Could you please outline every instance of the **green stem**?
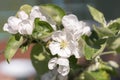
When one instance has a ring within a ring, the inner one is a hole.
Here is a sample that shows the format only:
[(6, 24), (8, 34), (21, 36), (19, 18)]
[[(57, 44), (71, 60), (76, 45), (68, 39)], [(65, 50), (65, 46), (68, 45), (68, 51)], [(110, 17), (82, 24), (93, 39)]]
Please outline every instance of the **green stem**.
[(109, 52), (104, 52), (99, 55), (101, 55), (112, 54), (117, 54), (116, 51), (107, 51)]

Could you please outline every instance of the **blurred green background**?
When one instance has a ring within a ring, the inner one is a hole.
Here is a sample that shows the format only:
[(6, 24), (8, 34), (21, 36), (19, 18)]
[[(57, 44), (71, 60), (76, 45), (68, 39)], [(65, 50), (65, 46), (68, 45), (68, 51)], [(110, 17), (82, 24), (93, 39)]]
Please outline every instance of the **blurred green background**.
[(5, 22), (7, 22), (8, 17), (11, 16), (15, 15), (20, 6), (24, 4), (36, 5), (48, 3), (53, 3), (61, 7), (67, 11), (67, 13), (72, 13), (78, 16), (79, 20), (92, 20), (90, 15), (86, 6), (88, 4), (90, 4), (94, 6), (102, 12), (103, 12), (105, 16), (108, 21), (112, 19), (114, 19), (118, 17), (120, 17), (120, 4), (119, 6), (120, 0), (0, 0), (0, 38), (2, 38), (6, 36), (6, 37), (10, 35), (5, 34), (2, 30), (2, 28)]

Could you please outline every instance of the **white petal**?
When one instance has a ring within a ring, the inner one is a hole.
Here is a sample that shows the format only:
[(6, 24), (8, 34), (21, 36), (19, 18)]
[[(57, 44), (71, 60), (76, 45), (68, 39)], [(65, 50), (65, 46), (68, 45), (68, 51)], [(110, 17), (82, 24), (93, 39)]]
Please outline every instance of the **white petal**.
[(34, 6), (31, 11), (30, 16), (30, 18), (34, 21), (35, 18), (39, 18), (44, 21), (47, 21), (46, 17), (42, 15), (41, 11), (40, 13), (40, 8), (38, 6)]
[(59, 66), (58, 68), (58, 72), (63, 76), (69, 75), (68, 74), (70, 71), (70, 67), (68, 66)]
[(81, 21), (80, 20), (79, 24), (82, 25), (82, 35), (85, 35), (83, 34), (90, 36), (91, 35), (91, 31), (90, 27), (85, 23), (87, 22)]
[(56, 42), (54, 42), (54, 41), (50, 43), (49, 46), (50, 52), (51, 50), (52, 55), (56, 55), (60, 50), (60, 43)]
[(58, 57), (57, 63), (58, 65), (69, 66), (69, 60), (66, 58), (64, 58), (60, 57), (59, 59)]
[(38, 7), (40, 6), (33, 6), (32, 10), (30, 11), (32, 12), (36, 10), (38, 10), (38, 12), (40, 8)]
[(23, 11), (19, 11), (18, 13), (18, 17), (23, 20), (28, 19), (28, 17), (27, 13), (26, 13)]
[(22, 20), (17, 18), (13, 16), (12, 16), (8, 18), (8, 25), (11, 26), (12, 29), (17, 30), (18, 30), (18, 25)]
[(48, 68), (51, 70), (55, 68), (57, 64), (57, 58), (55, 57), (56, 58), (52, 58), (48, 63)]
[(74, 40), (74, 35), (70, 32), (68, 30), (64, 29), (64, 31), (66, 35), (66, 40), (69, 41)]
[(75, 28), (78, 23), (78, 19), (74, 14), (71, 14), (64, 16), (62, 20), (62, 23), (64, 27), (71, 30)]
[(57, 62), (58, 66), (59, 64), (58, 71), (61, 75), (65, 76), (69, 73), (70, 69), (69, 64), (69, 60), (64, 58), (58, 58)]
[(91, 35), (91, 31), (90, 27), (84, 27), (83, 30), (83, 34), (90, 36)]
[(73, 52), (73, 55), (76, 57), (74, 58), (79, 58), (83, 55), (78, 51), (77, 47)]
[(78, 29), (78, 30), (74, 32), (74, 37), (77, 41), (82, 35), (83, 31), (83, 29)]
[(6, 23), (5, 22), (3, 29), (3, 30), (8, 32), (12, 34), (16, 34), (17, 33), (16, 29), (15, 31)]
[(58, 53), (59, 56), (62, 57), (67, 58), (71, 56), (72, 54), (71, 55), (71, 51), (67, 46), (66, 48), (60, 49), (60, 51)]
[(35, 18), (39, 18), (41, 15), (42, 14), (37, 11), (34, 11), (30, 13), (30, 19), (34, 21)]
[(80, 24), (83, 29), (86, 25), (86, 22), (82, 21), (79, 21), (79, 26)]
[(55, 34), (52, 35), (52, 39), (56, 41), (61, 42), (62, 40), (66, 40), (66, 36), (65, 32), (61, 31), (57, 31), (53, 33)]
[(71, 14), (69, 15), (67, 15), (63, 17), (62, 22), (63, 25), (65, 29), (73, 34), (75, 39), (77, 39), (81, 36), (83, 31), (82, 32), (83, 28), (82, 30), (84, 23), (83, 22), (79, 22), (77, 17), (75, 15)]
[(26, 34), (31, 35), (33, 30), (33, 27), (29, 21), (25, 20), (23, 21), (19, 24), (19, 33), (22, 34)]
[(9, 31), (8, 27), (9, 29), (9, 27), (7, 23), (5, 23), (3, 29), (5, 31)]
[(82, 53), (80, 53), (79, 46), (78, 47), (78, 42), (76, 41), (71, 41), (69, 45), (69, 47), (72, 53), (76, 58), (80, 58), (82, 55)]

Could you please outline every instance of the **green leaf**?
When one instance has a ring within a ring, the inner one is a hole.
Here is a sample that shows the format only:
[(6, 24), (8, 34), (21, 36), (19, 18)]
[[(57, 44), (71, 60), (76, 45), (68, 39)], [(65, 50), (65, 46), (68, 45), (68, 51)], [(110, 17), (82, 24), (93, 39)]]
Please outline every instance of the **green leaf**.
[(85, 36), (82, 38), (86, 41), (81, 42), (84, 43), (83, 50), (84, 48), (84, 54), (87, 60), (90, 60), (94, 58), (102, 53), (106, 46), (106, 39), (98, 39), (93, 41), (92, 39), (86, 36)]
[(106, 23), (103, 13), (99, 11), (93, 7), (89, 5), (88, 4), (88, 8), (90, 12), (90, 13), (95, 21), (99, 22), (100, 23), (105, 27), (106, 25)]
[(24, 39), (22, 38), (24, 37), (17, 38), (17, 40), (15, 36), (11, 36), (7, 44), (5, 51), (5, 57), (9, 63), (11, 59), (15, 54), (18, 49), (22, 44)]
[(71, 56), (69, 59), (70, 64), (69, 62), (70, 66), (70, 67), (73, 73), (74, 72), (77, 70), (77, 72), (79, 68), (80, 70), (80, 66), (77, 64), (77, 60), (79, 60), (74, 57), (76, 56)]
[(120, 53), (120, 36), (113, 36), (115, 37), (111, 37), (107, 39), (107, 48), (110, 49), (114, 50), (118, 53)]
[(54, 31), (50, 24), (44, 21), (40, 21), (39, 18), (36, 18), (35, 21), (35, 28), (34, 28), (32, 36), (36, 39), (43, 39), (50, 36), (53, 31)]
[(109, 71), (111, 71), (112, 73), (113, 69), (110, 65), (106, 63), (103, 63), (99, 65), (99, 69)]
[(97, 27), (95, 26), (93, 27), (97, 34), (98, 34), (99, 38), (103, 39), (101, 38), (107, 38), (112, 36), (116, 36), (115, 35), (110, 29), (102, 27)]
[(107, 45), (106, 41), (104, 44), (101, 44), (101, 48), (98, 50), (97, 51), (92, 57), (93, 58), (94, 58), (101, 55), (104, 50), (106, 47), (106, 43)]
[(90, 73), (85, 72), (83, 73), (76, 79), (74, 80), (95, 80), (94, 77), (89, 74)]
[(48, 71), (48, 62), (50, 58), (49, 57), (44, 51), (44, 48), (42, 44), (37, 44), (33, 46), (31, 53), (31, 57), (32, 63), (34, 67), (39, 75), (42, 75)]
[(31, 12), (32, 6), (31, 6), (27, 4), (24, 5), (23, 4), (20, 8), (20, 11), (24, 11), (28, 14)]
[(84, 49), (84, 53), (87, 60), (91, 60), (93, 56), (99, 49), (96, 49), (89, 46), (90, 45), (85, 44)]
[(120, 18), (117, 19), (112, 21), (111, 21), (108, 23), (107, 28), (109, 28), (113, 33), (117, 35), (120, 30)]
[[(100, 49), (101, 46), (101, 44), (104, 44), (106, 42), (106, 39), (99, 39), (96, 33), (95, 33), (96, 34), (92, 33), (92, 35), (88, 37), (88, 36), (85, 36), (83, 37), (84, 39), (89, 46), (93, 47), (93, 48)], [(94, 35), (93, 35), (94, 34)]]
[(80, 74), (80, 76), (76, 79), (74, 80), (111, 80), (110, 77), (110, 76), (106, 71), (102, 70), (97, 70), (99, 71), (95, 71), (91, 72), (93, 71), (89, 72), (85, 71), (84, 73)]
[(83, 80), (110, 80), (110, 75), (105, 71), (101, 71), (103, 70), (99, 71), (89, 72), (85, 72), (84, 75), (85, 79)]
[(27, 13), (29, 15), (31, 11), (32, 8), (33, 7), (27, 4), (23, 4), (25, 5), (22, 5), (16, 15), (16, 17), (18, 17), (18, 13), (19, 11), (23, 11)]
[(80, 42), (81, 40), (83, 47), (83, 52), (85, 56), (85, 57), (87, 60), (91, 60), (93, 55), (95, 54), (98, 49), (96, 47), (96, 49), (93, 47), (89, 45), (94, 43), (86, 36), (83, 36), (83, 41), (81, 38)]
[(46, 14), (54, 20), (57, 24), (57, 25), (61, 25), (61, 22), (62, 18), (65, 14), (64, 10), (58, 6), (53, 4), (43, 4), (45, 5), (41, 5), (40, 7), (45, 14)]

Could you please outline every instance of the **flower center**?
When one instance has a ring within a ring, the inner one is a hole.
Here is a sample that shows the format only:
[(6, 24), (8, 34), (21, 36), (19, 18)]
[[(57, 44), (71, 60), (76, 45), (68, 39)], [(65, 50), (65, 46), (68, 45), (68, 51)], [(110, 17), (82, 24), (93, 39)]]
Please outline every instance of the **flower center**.
[(66, 48), (68, 44), (68, 42), (63, 40), (64, 41), (60, 42), (60, 47), (62, 48)]

